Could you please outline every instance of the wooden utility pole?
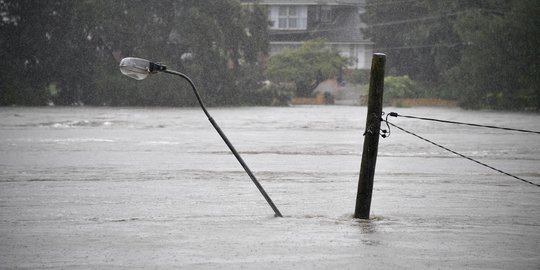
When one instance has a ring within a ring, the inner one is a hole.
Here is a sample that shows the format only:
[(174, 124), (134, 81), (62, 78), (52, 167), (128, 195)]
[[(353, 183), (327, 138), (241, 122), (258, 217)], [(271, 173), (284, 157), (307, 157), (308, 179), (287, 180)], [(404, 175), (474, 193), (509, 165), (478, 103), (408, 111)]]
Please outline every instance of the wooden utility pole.
[(384, 79), (386, 55), (381, 53), (374, 53), (372, 60), (368, 100), (368, 107), (365, 132), (364, 137), (363, 151), (361, 165), (354, 218), (369, 219), (375, 170), (380, 132), (381, 119), (382, 115), (382, 107), (384, 84)]

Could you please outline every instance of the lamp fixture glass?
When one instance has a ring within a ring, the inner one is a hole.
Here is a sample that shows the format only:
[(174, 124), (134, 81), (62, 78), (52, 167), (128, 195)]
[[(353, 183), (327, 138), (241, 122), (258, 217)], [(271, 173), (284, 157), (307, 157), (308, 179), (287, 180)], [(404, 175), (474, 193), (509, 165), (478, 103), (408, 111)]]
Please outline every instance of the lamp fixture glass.
[(150, 68), (150, 61), (144, 59), (131, 57), (126, 58), (122, 59), (119, 66), (122, 73), (127, 76), (137, 80), (143, 80), (151, 73)]

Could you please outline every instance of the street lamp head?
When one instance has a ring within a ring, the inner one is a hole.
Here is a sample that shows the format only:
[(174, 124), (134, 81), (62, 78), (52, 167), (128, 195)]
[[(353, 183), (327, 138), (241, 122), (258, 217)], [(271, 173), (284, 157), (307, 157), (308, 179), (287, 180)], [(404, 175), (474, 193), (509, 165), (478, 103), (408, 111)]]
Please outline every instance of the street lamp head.
[(156, 73), (160, 71), (166, 71), (166, 66), (157, 63), (151, 62), (145, 59), (130, 57), (126, 58), (122, 59), (119, 66), (122, 73), (127, 76), (137, 80), (141, 80), (145, 79), (148, 75), (152, 73)]

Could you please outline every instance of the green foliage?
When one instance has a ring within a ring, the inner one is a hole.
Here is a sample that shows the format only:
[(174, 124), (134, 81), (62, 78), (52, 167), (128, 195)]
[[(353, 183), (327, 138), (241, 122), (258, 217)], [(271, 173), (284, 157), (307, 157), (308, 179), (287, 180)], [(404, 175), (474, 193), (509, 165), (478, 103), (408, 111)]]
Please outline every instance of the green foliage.
[(327, 79), (336, 77), (341, 69), (347, 64), (348, 60), (340, 55), (336, 50), (328, 48), (323, 41), (309, 41), (304, 43), (300, 48), (288, 49), (271, 56), (267, 65), (266, 75), (272, 81), (278, 83), (286, 83), (293, 82), (296, 86), (296, 95), (301, 96), (310, 96), (315, 87), (321, 82)]
[(446, 74), (461, 102), (466, 108), (515, 109), (533, 109), (540, 110), (540, 93), (539, 89), (540, 81), (540, 55), (536, 52), (540, 46), (540, 20), (537, 15), (540, 11), (540, 5), (535, 1), (524, 0), (520, 1), (513, 1), (507, 12), (494, 14), (471, 11), (462, 15), (456, 29), (460, 35), (469, 45), (463, 50), (461, 63), (453, 68)]
[(347, 82), (355, 84), (368, 84), (369, 82), (370, 74), (370, 70), (354, 69), (345, 74), (345, 78)]
[(428, 85), (431, 90), (422, 95), (456, 99), (466, 108), (510, 109), (514, 110), (525, 109), (540, 110), (540, 92), (538, 88), (540, 81), (540, 55), (536, 52), (540, 44), (540, 5), (534, 0), (463, 1), (459, 0), (439, 1), (420, 0), (416, 1), (385, 1), (367, 0), (364, 19), (369, 26), (365, 32), (375, 42), (377, 50), (387, 54), (387, 74), (395, 76), (407, 75), (421, 85)]
[(398, 98), (417, 98), (421, 95), (418, 88), (417, 84), (406, 75), (402, 76), (389, 76), (385, 77), (384, 82), (384, 96), (386, 100), (390, 100)]
[(274, 106), (287, 106), (295, 90), (293, 86), (286, 84), (271, 84), (262, 87), (256, 90), (250, 91), (245, 95), (243, 101), (242, 99), (242, 104), (253, 106), (269, 105)]
[(376, 0), (367, 0), (366, 6), (366, 12), (363, 17), (367, 24), (372, 26), (366, 29), (365, 33), (376, 44), (376, 49), (387, 54), (387, 73), (391, 75), (408, 75), (415, 80), (436, 83), (441, 80), (440, 73), (459, 59), (460, 41), (452, 27), (455, 17), (447, 14), (453, 14), (467, 8), (470, 4), (459, 0), (439, 1), (420, 0), (416, 1), (386, 1), (382, 3)]
[[(0, 4), (0, 36), (0, 55), (4, 62), (0, 69), (0, 105), (44, 105), (51, 101), (59, 105), (83, 104), (94, 105), (193, 105), (195, 101), (192, 91), (188, 84), (172, 76), (162, 76), (137, 83), (121, 75), (117, 67), (121, 57), (135, 56), (162, 62), (171, 68), (189, 74), (195, 82), (207, 104), (237, 104), (241, 97), (249, 96), (247, 89), (258, 89), (262, 80), (262, 68), (258, 59), (268, 51), (268, 39), (266, 13), (260, 6), (244, 9), (237, 0), (215, 0), (207, 1), (185, 0), (167, 0), (152, 2), (140, 0), (88, 0), (84, 1), (52, 0), (33, 1), (29, 0), (2, 0)], [(51, 92), (50, 85), (55, 85), (55, 91)]]

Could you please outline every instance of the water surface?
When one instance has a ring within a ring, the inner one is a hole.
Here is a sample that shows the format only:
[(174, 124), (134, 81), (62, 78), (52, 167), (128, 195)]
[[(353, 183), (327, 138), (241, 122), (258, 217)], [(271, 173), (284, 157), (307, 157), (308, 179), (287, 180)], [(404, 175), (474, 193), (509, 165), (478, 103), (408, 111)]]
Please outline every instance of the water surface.
[[(270, 208), (198, 108), (0, 108), (0, 268), (131, 269), (135, 268), (234, 269), (241, 268), (264, 269), (539, 269), (540, 259), (540, 188), (516, 180), (454, 155), (395, 129), (389, 138), (380, 139), (371, 221), (352, 220), (361, 156), (366, 108), (345, 106), (215, 108), (210, 111), (286, 218), (274, 218)], [(392, 122), (463, 154), (535, 183), (540, 183), (540, 139), (538, 135), (392, 118)], [(534, 130), (540, 130), (539, 114), (464, 111), (459, 109), (409, 108), (385, 108), (387, 112)]]

